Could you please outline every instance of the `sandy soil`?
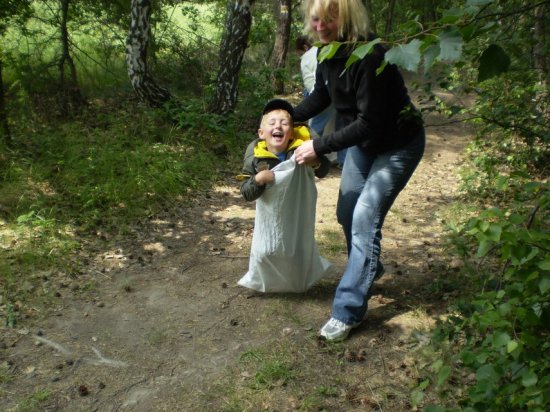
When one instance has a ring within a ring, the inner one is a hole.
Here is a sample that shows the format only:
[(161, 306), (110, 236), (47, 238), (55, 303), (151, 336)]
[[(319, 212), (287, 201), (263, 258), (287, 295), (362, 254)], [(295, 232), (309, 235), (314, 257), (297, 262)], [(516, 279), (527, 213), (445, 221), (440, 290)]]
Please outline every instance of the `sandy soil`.
[[(114, 239), (102, 233), (84, 249), (85, 272), (76, 278), (51, 273), (42, 275), (53, 280), (58, 298), (54, 308), (31, 317), (15, 329), (1, 328), (1, 363), (11, 378), (0, 384), (0, 410), (89, 411), (327, 410), (332, 411), (368, 410), (405, 411), (411, 409), (407, 391), (420, 379), (414, 350), (426, 340), (425, 334), (454, 292), (443, 288), (439, 279), (452, 273), (456, 265), (444, 250), (442, 210), (452, 204), (457, 192), (457, 172), (463, 150), (471, 135), (462, 126), (427, 127), (428, 144), (423, 161), (388, 215), (383, 234), (383, 257), (388, 273), (376, 284), (366, 321), (343, 344), (323, 346), (316, 338), (317, 331), (329, 314), (334, 289), (346, 262), (343, 239), (334, 217), (340, 172), (335, 168), (327, 178), (318, 181), (317, 236), (322, 253), (336, 266), (338, 274), (321, 282), (303, 295), (263, 295), (241, 288), (235, 283), (246, 272), (254, 218), (254, 205), (239, 198), (239, 183), (231, 178), (185, 205), (176, 205), (163, 217), (146, 222), (127, 236)], [(273, 359), (276, 354), (292, 371), (292, 377), (258, 387), (258, 375), (262, 364), (243, 361), (253, 352), (257, 359)], [(428, 125), (440, 121), (436, 117), (427, 119)]]

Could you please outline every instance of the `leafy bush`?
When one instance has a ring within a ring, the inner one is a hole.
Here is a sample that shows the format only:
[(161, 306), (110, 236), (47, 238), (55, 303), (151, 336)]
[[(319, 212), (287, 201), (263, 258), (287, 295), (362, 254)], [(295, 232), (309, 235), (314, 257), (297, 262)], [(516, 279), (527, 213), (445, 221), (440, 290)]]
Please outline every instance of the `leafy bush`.
[[(454, 232), (464, 259), (478, 261), (477, 271), (471, 274), (463, 286), (469, 292), (476, 287), (480, 291), (456, 302), (452, 313), (434, 332), (432, 349), (440, 356), (426, 371), (427, 376), (413, 392), (413, 403), (418, 405), (426, 388), (431, 384), (444, 393), (457, 386), (466, 388), (467, 392), (457, 396), (455, 400), (465, 411), (491, 411), (514, 410), (545, 411), (550, 403), (550, 233), (549, 229), (550, 183), (532, 182), (515, 189), (517, 203), (510, 207), (486, 209)], [(425, 410), (447, 410), (440, 406)]]

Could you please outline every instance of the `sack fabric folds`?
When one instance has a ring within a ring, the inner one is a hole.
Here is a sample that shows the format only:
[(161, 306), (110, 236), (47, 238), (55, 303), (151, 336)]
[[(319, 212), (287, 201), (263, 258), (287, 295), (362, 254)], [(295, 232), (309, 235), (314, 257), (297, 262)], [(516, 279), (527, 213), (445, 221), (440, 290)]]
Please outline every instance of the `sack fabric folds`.
[(304, 292), (332, 270), (332, 265), (319, 254), (314, 235), (317, 192), (312, 167), (297, 164), (292, 157), (273, 168), (275, 175), (275, 184), (267, 188), (260, 198), (256, 200), (256, 210), (255, 221), (248, 272), (238, 281), (239, 285), (262, 292)]

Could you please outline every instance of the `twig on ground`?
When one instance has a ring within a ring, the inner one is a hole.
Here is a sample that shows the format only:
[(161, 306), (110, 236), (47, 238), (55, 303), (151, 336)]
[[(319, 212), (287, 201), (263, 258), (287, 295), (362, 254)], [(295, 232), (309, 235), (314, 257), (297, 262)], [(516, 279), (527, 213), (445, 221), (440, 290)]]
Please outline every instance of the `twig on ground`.
[[(115, 367), (124, 367), (128, 365), (125, 362), (108, 359), (102, 356), (100, 352), (96, 348), (92, 347), (93, 352), (95, 353), (99, 360), (88, 358), (82, 358), (82, 361), (96, 365), (104, 364)], [(68, 350), (61, 345), (46, 338), (37, 335), (33, 337), (39, 341), (51, 347), (66, 356), (72, 355), (71, 351)]]

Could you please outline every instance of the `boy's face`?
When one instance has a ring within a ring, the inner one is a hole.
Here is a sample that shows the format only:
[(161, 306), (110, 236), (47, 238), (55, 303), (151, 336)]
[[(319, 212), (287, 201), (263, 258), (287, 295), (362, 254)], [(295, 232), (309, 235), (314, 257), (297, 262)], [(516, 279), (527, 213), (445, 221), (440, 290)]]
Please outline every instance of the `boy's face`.
[(258, 134), (260, 138), (266, 141), (266, 144), (269, 151), (275, 154), (281, 153), (286, 151), (289, 143), (293, 136), (293, 123), (290, 114), (284, 110), (277, 109), (268, 113), (263, 116)]

